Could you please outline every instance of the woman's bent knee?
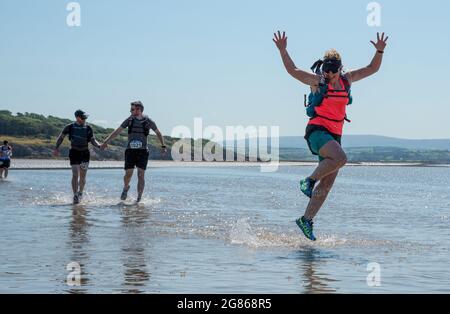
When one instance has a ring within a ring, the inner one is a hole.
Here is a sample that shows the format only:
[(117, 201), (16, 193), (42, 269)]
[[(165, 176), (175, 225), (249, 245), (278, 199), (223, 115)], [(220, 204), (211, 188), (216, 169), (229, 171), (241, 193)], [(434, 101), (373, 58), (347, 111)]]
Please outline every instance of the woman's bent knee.
[(338, 162), (340, 168), (345, 166), (346, 165), (348, 161), (347, 157), (345, 153), (344, 153), (339, 157)]

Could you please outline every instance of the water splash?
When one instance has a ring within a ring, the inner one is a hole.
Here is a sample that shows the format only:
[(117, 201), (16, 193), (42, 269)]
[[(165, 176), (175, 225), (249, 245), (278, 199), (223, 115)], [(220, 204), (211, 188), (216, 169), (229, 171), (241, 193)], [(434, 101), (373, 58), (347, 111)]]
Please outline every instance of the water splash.
[[(28, 198), (21, 200), (21, 204), (29, 206), (29, 205), (57, 207), (64, 206), (73, 206), (73, 198), (72, 194), (63, 192), (56, 192), (49, 195), (43, 191), (43, 193), (36, 195), (32, 195)], [(98, 207), (127, 206), (134, 206), (138, 204), (130, 197), (128, 201), (124, 202), (120, 201), (120, 199), (102, 194), (91, 192), (85, 192), (81, 203), (79, 204), (91, 207)], [(140, 206), (153, 205), (161, 203), (161, 198), (154, 198), (144, 197), (139, 204)]]
[(275, 227), (268, 227), (256, 226), (252, 227), (249, 222), (249, 218), (241, 218), (236, 221), (229, 232), (229, 241), (233, 244), (246, 246), (252, 248), (278, 248), (301, 249), (307, 247), (336, 248), (339, 247), (394, 247), (396, 243), (386, 240), (352, 239), (334, 234), (323, 234), (318, 236), (317, 241), (313, 242), (307, 239), (299, 232), (294, 231), (284, 232), (277, 232)]
[(252, 228), (248, 222), (248, 218), (240, 218), (230, 230), (230, 240), (232, 244), (246, 245), (252, 247), (258, 247), (265, 246), (266, 243), (263, 243), (257, 236), (253, 234)]

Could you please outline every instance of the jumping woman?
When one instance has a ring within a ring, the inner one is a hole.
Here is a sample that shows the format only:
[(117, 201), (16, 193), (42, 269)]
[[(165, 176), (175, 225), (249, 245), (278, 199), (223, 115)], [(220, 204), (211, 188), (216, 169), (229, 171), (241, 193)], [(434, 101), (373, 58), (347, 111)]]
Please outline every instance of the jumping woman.
[(347, 163), (347, 157), (341, 146), (341, 139), (344, 123), (347, 119), (346, 108), (351, 101), (350, 88), (353, 83), (375, 74), (380, 68), (388, 36), (377, 34), (377, 42), (371, 41), (376, 50), (375, 55), (369, 65), (363, 68), (344, 73), (340, 54), (334, 49), (327, 51), (323, 59), (316, 62), (311, 69), (315, 72), (310, 73), (297, 68), (287, 52), (287, 38), (284, 31), (282, 35), (278, 30), (273, 39), (280, 52), (282, 60), (287, 71), (293, 77), (311, 88), (307, 110), (307, 114), (310, 118), (306, 130), (305, 138), (312, 153), (319, 156), (319, 164), (313, 173), (308, 177), (300, 181), (300, 190), (311, 199), (303, 216), (296, 220), (297, 224), (307, 238), (313, 241), (317, 240), (313, 233), (313, 220), (325, 201), (332, 187), (340, 169)]

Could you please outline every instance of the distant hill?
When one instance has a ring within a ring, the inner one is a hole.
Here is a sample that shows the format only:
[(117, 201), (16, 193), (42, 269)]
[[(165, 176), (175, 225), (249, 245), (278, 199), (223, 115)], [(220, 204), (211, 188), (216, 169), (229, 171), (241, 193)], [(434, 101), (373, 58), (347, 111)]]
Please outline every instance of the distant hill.
[[(371, 135), (345, 135), (342, 140), (349, 161), (354, 162), (407, 162), (437, 164), (450, 164), (450, 139), (422, 140), (414, 140), (402, 139)], [(280, 160), (291, 161), (306, 161), (317, 160), (317, 157), (311, 154), (303, 137), (299, 136), (287, 136), (279, 138), (279, 146)], [(238, 140), (233, 146), (232, 142), (227, 142), (225, 146), (229, 149), (236, 147), (242, 147), (246, 144), (248, 149), (248, 140)]]
[[(342, 141), (343, 147), (349, 148), (358, 147), (392, 147), (408, 149), (431, 150), (450, 150), (450, 139), (402, 139), (398, 138), (374, 135), (344, 135)], [(305, 140), (302, 136), (285, 136), (280, 138), (280, 147), (285, 148), (307, 148)]]
[[(342, 139), (343, 148), (368, 147), (391, 147), (408, 149), (429, 150), (450, 150), (450, 139), (402, 139), (398, 138), (374, 135), (344, 135)], [(279, 148), (298, 148), (307, 149), (307, 145), (303, 136), (281, 136), (279, 140)], [(238, 146), (242, 146), (245, 143), (242, 139), (236, 142)], [(227, 142), (225, 146), (231, 147), (232, 142)]]
[[(419, 150), (391, 147), (349, 147), (344, 149), (349, 161), (354, 163), (363, 162), (384, 162), (388, 163), (397, 162), (420, 163), (427, 164), (450, 164), (450, 151), (442, 150)], [(317, 157), (311, 154), (309, 150), (304, 148), (280, 148), (280, 160), (289, 161), (316, 161)]]

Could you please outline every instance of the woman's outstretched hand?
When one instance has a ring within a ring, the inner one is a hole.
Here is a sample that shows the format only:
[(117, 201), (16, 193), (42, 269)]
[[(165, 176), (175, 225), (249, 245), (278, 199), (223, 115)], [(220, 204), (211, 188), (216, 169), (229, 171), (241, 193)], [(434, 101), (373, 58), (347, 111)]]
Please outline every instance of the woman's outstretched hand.
[(277, 33), (274, 33), (274, 38), (273, 40), (277, 47), (280, 51), (285, 50), (286, 50), (287, 46), (287, 38), (284, 31), (282, 35), (279, 30)]
[(385, 34), (383, 31), (381, 38), (379, 33), (377, 33), (377, 42), (371, 41), (371, 42), (378, 51), (384, 51), (385, 48), (387, 44), (386, 43), (389, 37), (388, 35), (386, 38), (384, 38)]

